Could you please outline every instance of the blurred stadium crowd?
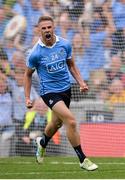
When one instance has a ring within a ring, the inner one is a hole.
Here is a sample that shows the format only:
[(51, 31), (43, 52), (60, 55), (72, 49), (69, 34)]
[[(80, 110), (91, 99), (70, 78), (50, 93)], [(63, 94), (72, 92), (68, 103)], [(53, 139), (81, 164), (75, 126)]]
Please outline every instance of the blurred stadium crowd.
[[(48, 110), (44, 103), (39, 98), (39, 93), (38, 80), (36, 74), (34, 74), (32, 91), (31, 95), (34, 102), (34, 106), (31, 110), (27, 111), (25, 104), (23, 85), (23, 78), (25, 67), (25, 61), (27, 53), (34, 45), (38, 39), (37, 19), (42, 15), (50, 15), (54, 17), (55, 23), (55, 30), (56, 34), (67, 39), (72, 43), (73, 49), (73, 53), (75, 61), (80, 70), (83, 77), (89, 86), (89, 90), (88, 94), (80, 94), (77, 84), (71, 77), (73, 95), (72, 97), (72, 101), (80, 101), (86, 99), (102, 100), (110, 110), (113, 110), (113, 106), (117, 103), (125, 103), (125, 0), (0, 0), (0, 135), (0, 143), (1, 145), (0, 156), (8, 153), (8, 149), (5, 153), (6, 146), (5, 142), (11, 138), (14, 134), (26, 144), (29, 144), (30, 140), (34, 137), (34, 133), (29, 136), (29, 128), (37, 130), (44, 126), (46, 122), (46, 113)], [(21, 136), (18, 134), (19, 130), (20, 127), (22, 132)]]

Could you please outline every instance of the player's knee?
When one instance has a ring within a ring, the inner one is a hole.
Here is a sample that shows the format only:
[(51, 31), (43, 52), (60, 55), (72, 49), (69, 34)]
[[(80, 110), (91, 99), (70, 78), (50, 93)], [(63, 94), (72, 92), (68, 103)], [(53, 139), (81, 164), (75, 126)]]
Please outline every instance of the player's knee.
[(76, 123), (75, 119), (73, 119), (69, 121), (69, 124), (70, 128), (75, 129), (76, 127)]

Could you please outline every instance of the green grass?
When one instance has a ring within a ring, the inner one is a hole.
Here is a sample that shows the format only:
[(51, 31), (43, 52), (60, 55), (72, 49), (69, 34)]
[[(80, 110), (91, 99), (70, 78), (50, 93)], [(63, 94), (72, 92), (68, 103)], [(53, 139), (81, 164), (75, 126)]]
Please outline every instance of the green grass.
[(58, 157), (46, 157), (44, 163), (45, 164), (40, 164), (40, 165), (36, 163), (35, 158), (31, 157), (16, 157), (4, 158), (0, 158), (0, 179), (124, 179), (125, 177), (125, 158), (91, 158), (94, 162), (98, 164), (99, 168), (98, 170), (90, 172), (80, 169), (77, 158), (69, 157), (62, 157), (56, 156)]

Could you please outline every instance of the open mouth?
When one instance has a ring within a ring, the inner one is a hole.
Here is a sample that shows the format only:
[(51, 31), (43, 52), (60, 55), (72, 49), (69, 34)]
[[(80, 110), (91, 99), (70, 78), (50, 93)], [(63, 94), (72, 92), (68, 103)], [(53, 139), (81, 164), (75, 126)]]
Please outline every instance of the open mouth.
[(51, 38), (51, 34), (46, 34), (46, 39), (50, 40)]

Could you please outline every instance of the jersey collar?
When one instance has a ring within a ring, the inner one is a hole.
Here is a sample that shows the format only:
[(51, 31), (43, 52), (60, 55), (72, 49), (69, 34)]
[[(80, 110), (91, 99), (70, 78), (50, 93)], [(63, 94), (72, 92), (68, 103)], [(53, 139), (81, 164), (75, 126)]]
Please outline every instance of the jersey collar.
[(59, 37), (55, 35), (56, 37), (56, 41), (51, 47), (47, 46), (42, 42), (40, 38), (39, 37), (38, 43), (40, 46), (45, 47), (51, 48), (54, 47), (57, 42), (59, 42)]

